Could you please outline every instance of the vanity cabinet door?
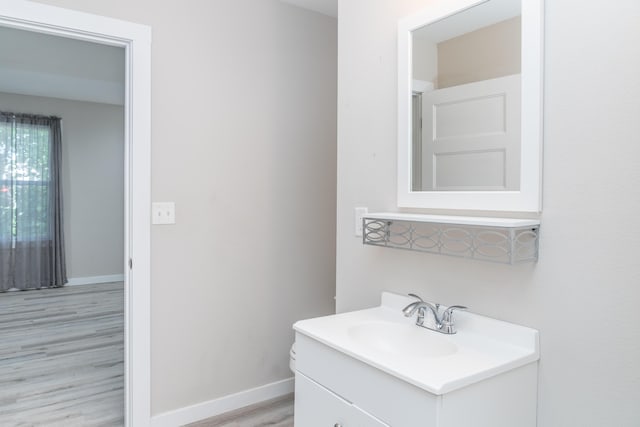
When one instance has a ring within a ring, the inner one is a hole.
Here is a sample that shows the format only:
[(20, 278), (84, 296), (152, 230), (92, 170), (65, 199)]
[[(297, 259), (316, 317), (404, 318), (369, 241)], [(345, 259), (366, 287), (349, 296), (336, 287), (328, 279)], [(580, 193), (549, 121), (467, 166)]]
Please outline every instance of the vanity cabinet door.
[(350, 403), (301, 374), (297, 371), (295, 382), (295, 404), (294, 419), (296, 427), (390, 427), (366, 413)]
[[(435, 427), (442, 396), (435, 396), (408, 383), (351, 357), (302, 334), (298, 333), (296, 337), (296, 377), (301, 374), (353, 404), (365, 412), (393, 427)], [(374, 426), (377, 424), (365, 424), (366, 427)], [(298, 424), (297, 427), (308, 427), (303, 424)]]

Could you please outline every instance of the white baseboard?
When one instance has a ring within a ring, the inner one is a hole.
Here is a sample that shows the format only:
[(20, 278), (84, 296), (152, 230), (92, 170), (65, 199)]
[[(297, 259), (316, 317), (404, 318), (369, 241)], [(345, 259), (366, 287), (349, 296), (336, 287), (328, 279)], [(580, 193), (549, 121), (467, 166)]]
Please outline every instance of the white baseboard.
[(176, 427), (202, 420), (231, 411), (255, 404), (289, 394), (294, 391), (294, 377), (287, 379), (212, 400), (156, 415), (151, 418), (151, 427)]
[(73, 286), (82, 285), (103, 283), (116, 282), (124, 281), (124, 274), (118, 274), (114, 275), (94, 276), (87, 277), (83, 277), (69, 278), (66, 286)]

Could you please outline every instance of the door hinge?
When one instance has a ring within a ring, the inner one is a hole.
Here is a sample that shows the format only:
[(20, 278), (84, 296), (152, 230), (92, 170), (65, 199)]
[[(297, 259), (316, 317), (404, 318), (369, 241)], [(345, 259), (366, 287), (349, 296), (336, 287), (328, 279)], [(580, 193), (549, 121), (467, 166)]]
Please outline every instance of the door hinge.
[(128, 265), (129, 265), (129, 269), (132, 269), (132, 260), (133, 259), (129, 258)]

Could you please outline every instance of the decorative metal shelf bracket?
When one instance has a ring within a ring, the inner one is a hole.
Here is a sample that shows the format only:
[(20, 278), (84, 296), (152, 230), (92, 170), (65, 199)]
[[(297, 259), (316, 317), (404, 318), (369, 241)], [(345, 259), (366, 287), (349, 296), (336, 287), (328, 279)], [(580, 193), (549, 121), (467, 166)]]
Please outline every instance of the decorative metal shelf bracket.
[(371, 214), (363, 218), (363, 244), (447, 255), (508, 264), (537, 261), (539, 241), (539, 221), (484, 218), (475, 218), (401, 214)]

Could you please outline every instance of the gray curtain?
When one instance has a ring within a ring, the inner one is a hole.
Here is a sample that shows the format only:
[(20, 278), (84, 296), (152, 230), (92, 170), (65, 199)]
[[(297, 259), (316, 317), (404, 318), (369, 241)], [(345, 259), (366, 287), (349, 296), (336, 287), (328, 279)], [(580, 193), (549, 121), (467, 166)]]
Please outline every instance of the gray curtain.
[(0, 112), (0, 292), (15, 288), (21, 290), (63, 286), (67, 282), (65, 261), (61, 182), (61, 118)]

